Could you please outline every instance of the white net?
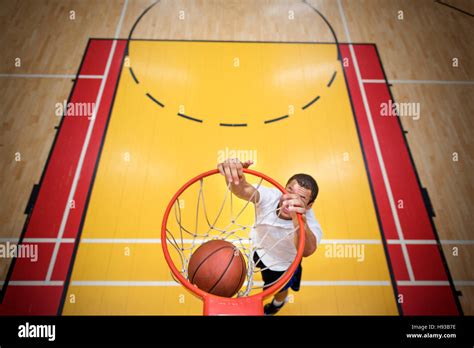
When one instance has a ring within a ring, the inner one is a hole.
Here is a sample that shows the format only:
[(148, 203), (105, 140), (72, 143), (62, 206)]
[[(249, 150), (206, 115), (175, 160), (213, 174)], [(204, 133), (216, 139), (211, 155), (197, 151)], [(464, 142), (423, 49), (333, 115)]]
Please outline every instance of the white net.
[[(261, 291), (264, 287), (261, 275), (261, 271), (278, 266), (289, 267), (289, 262), (266, 264), (262, 267), (261, 259), (281, 243), (293, 241), (296, 228), (288, 230), (277, 239), (271, 238), (272, 228), (267, 227), (275, 224), (279, 218), (279, 206), (264, 216), (258, 216), (257, 210), (253, 201), (256, 190), (250, 200), (243, 200), (237, 197), (231, 192), (230, 184), (226, 185), (223, 177), (219, 175), (211, 175), (197, 181), (186, 189), (173, 203), (173, 208), (168, 218), (166, 226), (166, 237), (171, 257), (174, 264), (184, 278), (188, 280), (188, 264), (193, 253), (199, 246), (208, 241), (216, 239), (231, 242), (244, 256), (247, 267), (246, 280), (241, 290), (237, 293), (237, 297), (248, 296), (257, 291)], [(246, 180), (258, 189), (262, 186), (275, 187), (262, 178), (246, 173)], [(253, 237), (252, 230), (260, 228), (262, 220), (265, 220), (265, 233), (260, 233), (258, 239)], [(280, 278), (265, 286), (265, 289), (277, 282)], [(270, 239), (272, 244), (267, 243)]]

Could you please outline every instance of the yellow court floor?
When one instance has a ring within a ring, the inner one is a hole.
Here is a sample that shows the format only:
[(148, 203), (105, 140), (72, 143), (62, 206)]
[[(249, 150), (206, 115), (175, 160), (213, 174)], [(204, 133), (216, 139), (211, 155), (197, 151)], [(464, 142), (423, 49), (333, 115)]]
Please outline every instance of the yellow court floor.
[[(173, 193), (191, 177), (215, 167), (222, 156), (235, 150), (250, 154), (257, 161), (253, 168), (267, 174), (283, 184), (295, 172), (304, 172), (315, 176), (321, 191), (313, 209), (321, 224), (325, 241), (314, 255), (304, 260), (302, 289), (283, 310), (281, 314), (343, 314), (394, 315), (398, 313), (371, 193), (341, 64), (337, 59), (337, 48), (332, 44), (162, 41), (130, 41), (129, 57), (124, 64), (85, 220), (63, 312), (68, 315), (81, 314), (201, 314), (201, 303), (173, 281), (161, 251), (160, 230), (164, 210)], [(363, 248), (363, 258), (337, 257), (332, 241), (354, 241)], [(219, 199), (211, 194), (208, 199)]]

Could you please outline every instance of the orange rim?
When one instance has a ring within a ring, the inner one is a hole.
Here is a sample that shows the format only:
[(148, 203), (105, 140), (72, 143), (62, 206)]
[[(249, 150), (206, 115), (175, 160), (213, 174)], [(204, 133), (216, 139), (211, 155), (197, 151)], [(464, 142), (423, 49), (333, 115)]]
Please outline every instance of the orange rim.
[[(164, 255), (167, 262), (173, 274), (179, 281), (182, 285), (197, 296), (205, 301), (210, 298), (221, 299), (227, 301), (232, 301), (237, 298), (226, 298), (217, 296), (206, 292), (198, 288), (187, 280), (176, 267), (169, 253), (166, 236), (166, 228), (169, 215), (174, 204), (181, 194), (191, 185), (203, 178), (220, 173), (218, 169), (214, 169), (196, 176), (183, 185), (175, 194), (170, 201), (165, 211), (162, 223), (161, 236), (161, 242)], [(260, 293), (245, 297), (246, 299), (258, 301), (262, 301), (283, 287), (290, 279), (296, 270), (302, 258), (304, 249), (305, 239), (304, 225), (301, 214), (297, 213), (297, 217), (299, 225), (299, 234), (300, 236), (297, 250), (297, 254), (293, 262), (282, 277), (276, 283), (264, 290)], [(260, 172), (249, 169), (243, 169), (243, 172), (259, 177), (270, 183), (279, 189), (282, 193), (286, 193), (285, 188), (275, 180)]]

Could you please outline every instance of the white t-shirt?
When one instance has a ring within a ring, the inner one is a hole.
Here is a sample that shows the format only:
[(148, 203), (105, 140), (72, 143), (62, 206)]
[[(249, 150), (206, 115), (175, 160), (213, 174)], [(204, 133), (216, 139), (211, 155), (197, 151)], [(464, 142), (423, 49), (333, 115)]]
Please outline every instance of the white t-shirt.
[[(260, 198), (256, 206), (256, 227), (250, 232), (250, 237), (258, 255), (262, 261), (270, 270), (277, 271), (285, 271), (291, 264), (296, 257), (297, 251), (294, 242), (294, 228), (292, 220), (287, 220), (279, 218), (276, 210), (282, 194), (277, 188), (270, 188), (262, 186), (258, 187)], [(316, 218), (311, 208), (306, 213), (306, 220), (309, 227), (316, 238), (318, 246), (322, 237), (322, 231), (319, 223)]]

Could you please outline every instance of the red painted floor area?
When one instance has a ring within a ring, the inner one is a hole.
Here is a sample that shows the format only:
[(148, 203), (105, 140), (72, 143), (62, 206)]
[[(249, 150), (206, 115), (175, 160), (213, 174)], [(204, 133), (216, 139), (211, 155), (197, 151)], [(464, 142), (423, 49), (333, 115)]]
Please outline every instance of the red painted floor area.
[[(50, 238), (57, 239), (81, 153), (85, 151), (84, 161), (73, 199), (74, 207), (70, 212), (66, 221), (63, 238), (74, 239), (67, 242), (59, 241), (59, 248), (50, 281), (47, 281), (47, 274), (55, 246), (55, 241), (36, 243), (38, 247), (38, 262), (32, 262), (28, 259), (17, 259), (12, 263), (13, 271), (10, 278), (4, 287), (5, 292), (0, 306), (0, 315), (57, 315), (74, 249), (93, 176), (97, 159), (110, 113), (126, 45), (126, 40), (118, 40), (110, 64), (109, 72), (104, 86), (94, 125), (90, 134), (90, 141), (87, 147), (84, 146), (91, 121), (89, 115), (77, 116), (67, 115), (63, 118), (49, 157), (36, 201), (24, 231), (23, 238)], [(112, 40), (90, 40), (79, 70), (79, 75), (104, 75), (113, 44)], [(103, 79), (77, 78), (68, 103), (96, 103)]]
[[(385, 240), (400, 240), (399, 234), (397, 230), (393, 211), (387, 193), (387, 186), (383, 178), (380, 157), (383, 161), (389, 186), (392, 192), (395, 209), (404, 240), (436, 240), (435, 231), (430, 219), (404, 137), (402, 129), (397, 116), (381, 116), (381, 105), (392, 100), (387, 83), (373, 82), (361, 82), (367, 99), (365, 104), (352, 52), (346, 43), (340, 46), (348, 86), (367, 164)], [(460, 315), (453, 289), (450, 285), (447, 266), (443, 262), (443, 257), (437, 245), (406, 245), (408, 263), (403, 255), (402, 245), (388, 245), (388, 256), (397, 286), (397, 290), (403, 315)], [(360, 73), (360, 80), (385, 80), (383, 69), (374, 44), (358, 44), (353, 46)], [(413, 279), (409, 278), (408, 261), (413, 271)], [(376, 151), (375, 141), (378, 141), (380, 152)], [(370, 126), (371, 122), (376, 135), (376, 140)], [(398, 204), (403, 201), (403, 206)]]

